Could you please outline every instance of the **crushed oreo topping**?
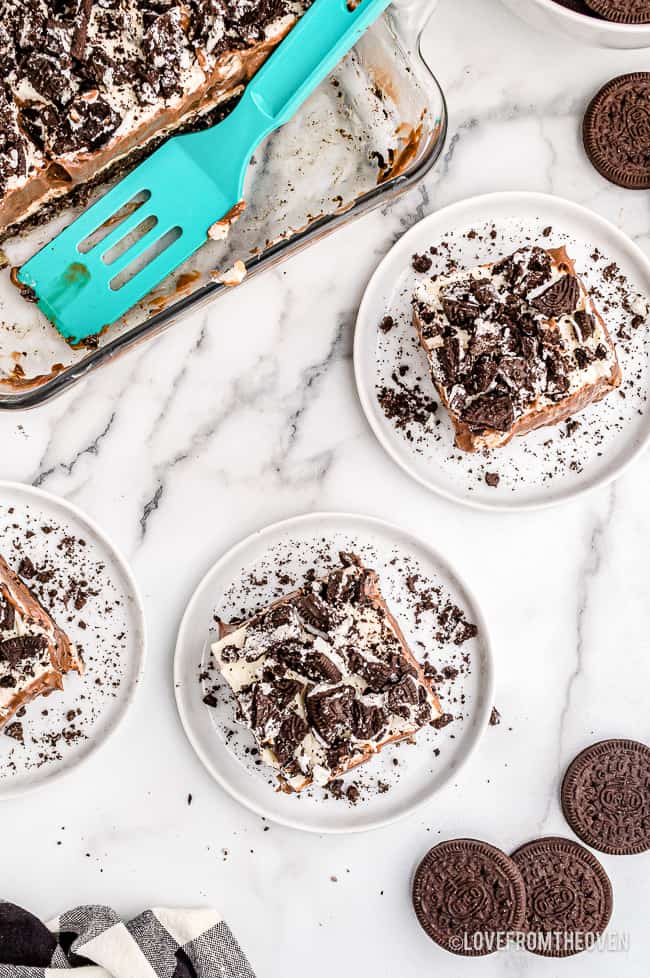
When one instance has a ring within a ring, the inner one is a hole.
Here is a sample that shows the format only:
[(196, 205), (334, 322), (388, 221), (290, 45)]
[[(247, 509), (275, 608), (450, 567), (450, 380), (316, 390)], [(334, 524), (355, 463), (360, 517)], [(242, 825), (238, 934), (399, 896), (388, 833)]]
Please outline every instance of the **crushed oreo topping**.
[(10, 638), (0, 641), (0, 663), (6, 663), (14, 671), (22, 659), (38, 659), (47, 649), (46, 639), (41, 635), (23, 635)]
[(364, 567), (354, 554), (340, 553), (340, 564), (323, 577), (310, 579), (301, 589), (256, 615), (212, 648), (219, 668), (236, 693), (241, 720), (255, 732), (259, 744), (280, 771), (283, 783), (297, 790), (312, 782), (324, 785), (380, 748), (386, 739), (409, 737), (440, 715), (432, 688), (403, 642), (379, 594), (376, 574)]
[[(413, 302), (420, 339), (427, 352), (434, 380), (444, 390), (452, 413), (477, 436), (491, 432), (508, 433), (519, 417), (540, 400), (552, 403), (564, 399), (575, 383), (576, 388), (584, 383), (581, 374), (598, 358), (613, 367), (616, 352), (594, 315), (575, 275), (562, 252), (550, 252), (536, 245), (524, 248), (491, 265), (435, 278), (418, 286)], [(608, 367), (603, 362), (603, 376)]]

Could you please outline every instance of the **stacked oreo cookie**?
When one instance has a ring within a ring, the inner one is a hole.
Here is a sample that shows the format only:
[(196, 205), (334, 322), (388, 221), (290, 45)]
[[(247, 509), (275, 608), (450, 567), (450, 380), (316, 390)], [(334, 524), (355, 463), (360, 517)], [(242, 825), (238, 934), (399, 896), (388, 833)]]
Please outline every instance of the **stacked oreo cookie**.
[[(520, 847), (510, 856), (486, 842), (470, 839), (446, 840), (428, 852), (417, 868), (413, 885), (413, 902), (416, 915), (426, 934), (447, 951), (465, 956), (484, 956), (514, 943), (544, 957), (566, 957), (590, 948), (606, 930), (613, 910), (613, 891), (608, 875), (596, 856), (582, 845), (570, 839), (553, 837), (537, 839)], [(631, 740), (607, 740), (589, 747), (574, 760), (566, 772), (561, 793), (563, 812), (576, 834), (590, 846), (608, 854), (636, 854), (650, 849), (650, 748)]]
[(588, 108), (583, 125), (583, 140), (588, 157), (596, 169), (610, 182), (627, 189), (645, 190), (650, 189), (650, 72), (636, 72), (617, 77), (604, 86), (593, 99)]

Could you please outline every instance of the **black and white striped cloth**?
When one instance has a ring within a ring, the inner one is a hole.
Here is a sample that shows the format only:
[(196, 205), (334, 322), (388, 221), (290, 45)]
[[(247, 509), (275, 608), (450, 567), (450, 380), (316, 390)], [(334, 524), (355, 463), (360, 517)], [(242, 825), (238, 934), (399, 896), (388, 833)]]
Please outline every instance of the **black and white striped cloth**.
[(256, 978), (249, 963), (228, 926), (213, 909), (150, 909), (125, 924), (111, 908), (103, 906), (80, 906), (65, 913), (46, 924), (27, 911), (8, 902), (0, 902), (0, 978), (144, 978)]

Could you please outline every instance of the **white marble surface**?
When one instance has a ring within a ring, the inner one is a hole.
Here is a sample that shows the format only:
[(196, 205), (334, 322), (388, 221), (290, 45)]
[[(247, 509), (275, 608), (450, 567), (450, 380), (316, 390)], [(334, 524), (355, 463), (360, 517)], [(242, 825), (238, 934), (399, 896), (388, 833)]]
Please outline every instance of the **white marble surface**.
[[(372, 268), (403, 230), (432, 209), (474, 193), (519, 188), (554, 192), (578, 200), (619, 223), (650, 253), (648, 195), (616, 191), (589, 169), (578, 143), (578, 121), (588, 98), (609, 76), (647, 67), (647, 53), (594, 51), (534, 33), (493, 0), (443, 0), (427, 32), (424, 48), (450, 99), (451, 125), (446, 157), (425, 185), (385, 213), (378, 213), (252, 283), (37, 413), (0, 415), (1, 477), (36, 484), (75, 501), (99, 521), (128, 555), (144, 595), (150, 630), (148, 674), (129, 721), (93, 762), (59, 784), (1, 807), (3, 895), (47, 916), (79, 901), (112, 903), (125, 914), (152, 904), (215, 904), (224, 911), (262, 978), (342, 975), (466, 975), (647, 975), (649, 951), (650, 856), (603, 858), (617, 897), (611, 930), (629, 933), (630, 951), (592, 954), (557, 963), (510, 951), (480, 963), (458, 960), (435, 948), (420, 931), (409, 909), (409, 874), (426, 847), (445, 837), (475, 836), (509, 849), (541, 833), (568, 833), (557, 801), (559, 776), (576, 751), (597, 738), (615, 735), (650, 741), (648, 698), (650, 659), (648, 456), (614, 486), (558, 510), (512, 516), (467, 511), (431, 496), (393, 467), (371, 435), (356, 401), (350, 357), (355, 311)], [(184, 739), (174, 706), (170, 671), (176, 631), (185, 602), (207, 567), (229, 544), (273, 520), (315, 508), (357, 510), (398, 521), (447, 552), (476, 588), (491, 623), (498, 666), (497, 704), (504, 722), (488, 731), (477, 755), (454, 785), (418, 815), (391, 829), (359, 838), (310, 837), (264, 824), (225, 796), (210, 780)]]

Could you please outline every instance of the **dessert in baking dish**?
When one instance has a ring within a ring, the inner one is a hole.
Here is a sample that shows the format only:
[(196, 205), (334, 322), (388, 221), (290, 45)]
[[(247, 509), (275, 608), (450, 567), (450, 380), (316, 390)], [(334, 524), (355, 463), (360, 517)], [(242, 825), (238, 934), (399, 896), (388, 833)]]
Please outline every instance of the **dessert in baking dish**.
[(433, 380), (454, 425), (457, 447), (468, 452), (497, 448), (508, 443), (514, 436), (563, 421), (620, 386), (621, 374), (615, 347), (603, 319), (578, 276), (565, 249), (545, 249), (535, 246), (523, 248), (502, 260), (424, 281), (413, 296), (414, 322), (428, 359)]
[(276, 602), (213, 644), (212, 652), (219, 669), (236, 696), (241, 721), (253, 731), (265, 761), (277, 771), (282, 790), (298, 792), (313, 783), (323, 785), (369, 759), (389, 743), (413, 737), (420, 728), (442, 716), (437, 696), (381, 595), (377, 575), (352, 555), (342, 554), (340, 567)]
[(67, 671), (83, 672), (83, 660), (65, 633), (57, 625), (24, 582), (11, 569), (0, 555), (0, 729), (6, 725), (19, 709), (35, 698), (57, 689), (63, 689), (63, 676)]
[(165, 136), (179, 130), (210, 124), (215, 107), (241, 90), (312, 0), (20, 0), (0, 0), (0, 237), (45, 218), (79, 192), (79, 188), (130, 167)]

